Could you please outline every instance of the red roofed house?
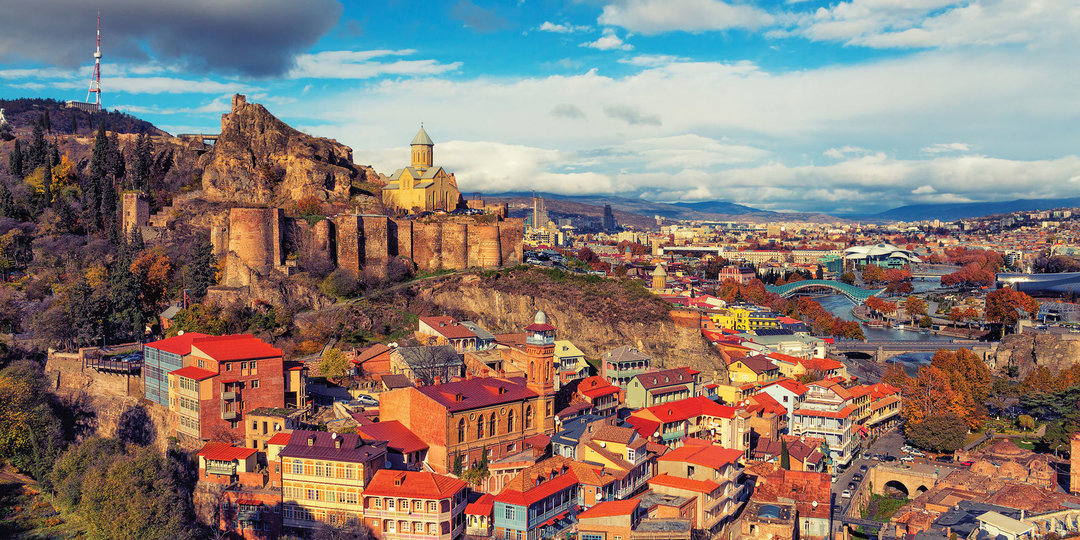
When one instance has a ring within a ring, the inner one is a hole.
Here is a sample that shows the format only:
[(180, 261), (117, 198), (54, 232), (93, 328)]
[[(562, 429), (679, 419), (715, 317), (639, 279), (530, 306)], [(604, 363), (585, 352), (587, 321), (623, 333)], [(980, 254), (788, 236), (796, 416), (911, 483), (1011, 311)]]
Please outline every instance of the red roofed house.
[(648, 509), (644, 507), (639, 499), (604, 501), (577, 515), (578, 536), (583, 540), (629, 539), (634, 538), (662, 538), (666, 540), (689, 540), (691, 536), (690, 522), (686, 520), (672, 519), (651, 519), (647, 517)]
[(833, 466), (850, 463), (858, 449), (858, 438), (854, 433), (856, 421), (856, 408), (852, 394), (838, 384), (826, 380), (807, 384), (808, 391), (799, 407), (793, 411), (790, 431), (792, 435), (816, 437), (824, 440), (830, 451), (830, 461)]
[(533, 324), (526, 328), (527, 335), (523, 363), (527, 368), (527, 377), (462, 379), (418, 388), (407, 387), (380, 394), (380, 411), (382, 421), (396, 420), (429, 445), (427, 463), (436, 473), (445, 474), (453, 470), (459, 455), (465, 468), (479, 464), (483, 451), (491, 462), (519, 454), (529, 448), (525, 440), (537, 434), (551, 434), (554, 430), (554, 326), (547, 324), (545, 315), (539, 311)]
[(697, 388), (699, 371), (686, 367), (671, 369), (640, 374), (632, 378), (626, 388), (626, 406), (635, 409), (697, 396), (699, 393)]
[(481, 538), (485, 539), (492, 538), (493, 530), (493, 516), (494, 496), (489, 493), (485, 493), (477, 500), (467, 505), (465, 509), (466, 523), (466, 535), (471, 538)]
[[(790, 471), (775, 466), (771, 471), (758, 476), (749, 505), (753, 509), (758, 510), (771, 506), (789, 507), (794, 502), (795, 515), (788, 517), (795, 518), (798, 538), (809, 540), (824, 540), (830, 537), (829, 515), (831, 507), (831, 479), (827, 473)], [(736, 526), (735, 534), (752, 535), (753, 528), (761, 524), (761, 518), (766, 518), (765, 523), (775, 523), (777, 516), (758, 511), (745, 512)]]
[(577, 384), (575, 392), (569, 401), (573, 404), (586, 402), (591, 408), (591, 413), (600, 416), (609, 416), (614, 415), (619, 404), (619, 388), (608, 381), (605, 377), (597, 375), (584, 378)]
[(204, 334), (191, 332), (185, 333), (169, 338), (145, 344), (143, 348), (144, 362), (142, 372), (144, 380), (144, 394), (147, 399), (165, 407), (169, 407), (169, 396), (168, 373), (184, 366), (184, 358), (191, 353), (191, 343), (194, 339), (208, 337)]
[(786, 409), (786, 423), (789, 427), (793, 421), (793, 413), (801, 404), (803, 399), (808, 391), (808, 386), (789, 378), (783, 378), (762, 387), (759, 392), (770, 396)]
[(418, 324), (417, 336), (422, 340), (426, 337), (429, 345), (452, 345), (459, 354), (466, 351), (477, 350), (479, 340), (475, 333), (452, 317), (448, 316), (438, 317), (420, 317)]
[(387, 461), (390, 468), (401, 470), (422, 470), (423, 464), (427, 457), (428, 445), (398, 421), (393, 420), (385, 421), (357, 427), (357, 433), (366, 438), (387, 441)]
[(366, 378), (381, 381), (381, 377), (392, 373), (390, 360), (392, 349), (386, 345), (379, 343), (371, 346), (361, 351), (356, 352), (351, 360), (356, 374)]
[(742, 465), (738, 462), (744, 452), (737, 450), (729, 449), (704, 441), (688, 440), (685, 446), (670, 451), (658, 458), (658, 475), (649, 480), (649, 486), (655, 492), (671, 496), (696, 498), (697, 506), (693, 528), (712, 535), (720, 532), (724, 526), (733, 519), (749, 495)]
[(465, 529), (465, 509), (467, 505), (466, 483), (458, 479), (428, 472), (390, 470), (384, 469), (377, 471), (363, 491), (363, 512), (364, 520), (377, 537), (387, 540), (399, 539), (430, 538), (445, 540), (461, 538)]
[(685, 438), (698, 438), (716, 442), (726, 447), (744, 450), (749, 446), (749, 433), (745, 415), (740, 415), (734, 407), (718, 404), (703, 396), (690, 398), (654, 406), (632, 412), (627, 421), (643, 436), (673, 448), (682, 445)]
[(902, 398), (900, 390), (886, 383), (878, 383), (866, 386), (871, 396), (870, 413), (864, 424), (870, 434), (874, 436), (890, 429), (900, 421), (900, 410), (902, 402)]
[[(199, 476), (197, 481), (205, 485), (201, 491), (221, 494), (213, 503), (220, 505), (217, 528), (245, 539), (258, 540), (277, 538), (281, 531), (281, 492), (268, 484), (268, 475), (258, 470), (257, 450), (253, 448), (236, 447), (220, 442), (209, 442), (198, 452)], [(209, 483), (214, 487), (204, 487)]]
[(243, 440), (245, 435), (243, 423), (246, 413), (262, 407), (283, 408), (286, 404), (286, 381), (282, 351), (249, 334), (214, 337), (201, 337), (190, 340), (190, 351), (183, 359), (184, 367), (168, 372), (169, 409), (172, 422), (180, 439), (192, 445), (211, 439), (226, 440)]

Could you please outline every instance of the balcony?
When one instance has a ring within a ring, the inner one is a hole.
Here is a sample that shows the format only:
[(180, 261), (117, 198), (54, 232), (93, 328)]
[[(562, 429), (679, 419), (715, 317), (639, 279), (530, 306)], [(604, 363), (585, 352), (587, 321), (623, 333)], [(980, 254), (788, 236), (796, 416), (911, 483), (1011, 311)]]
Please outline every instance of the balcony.
[(234, 411), (227, 411), (222, 413), (222, 419), (228, 421), (232, 421), (238, 419), (238, 414)]
[(237, 520), (244, 522), (255, 522), (259, 520), (260, 514), (258, 507), (252, 506), (242, 505), (237, 512)]
[(222, 399), (226, 401), (234, 401), (238, 399), (238, 393), (235, 391), (222, 392)]

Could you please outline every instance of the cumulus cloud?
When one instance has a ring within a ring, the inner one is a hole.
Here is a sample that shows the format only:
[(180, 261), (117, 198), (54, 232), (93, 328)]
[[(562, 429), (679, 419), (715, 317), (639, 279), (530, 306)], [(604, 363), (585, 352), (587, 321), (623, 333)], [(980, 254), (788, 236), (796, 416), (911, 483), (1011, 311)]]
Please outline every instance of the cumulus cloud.
[(873, 152), (861, 147), (848, 145), (838, 148), (830, 148), (823, 152), (824, 156), (834, 159), (844, 159), (851, 156), (864, 155), (872, 153)]
[(623, 121), (630, 125), (645, 125), (660, 126), (661, 122), (659, 116), (651, 114), (645, 114), (639, 108), (628, 105), (611, 105), (604, 107), (604, 114), (610, 118)]
[(106, 60), (126, 59), (142, 62), (152, 57), (164, 63), (202, 72), (220, 72), (262, 77), (282, 74), (292, 67), (294, 57), (310, 47), (336, 24), (342, 13), (342, 5), (336, 0), (313, 0), (309, 2), (286, 0), (236, 0), (228, 2), (201, 0), (174, 2), (147, 2), (143, 0), (102, 0), (95, 2), (73, 2), (69, 0), (15, 0), (0, 3), (0, 61), (30, 61), (68, 68), (92, 63), (96, 14), (100, 9), (102, 20), (102, 49)]
[(561, 24), (556, 24), (549, 21), (546, 21), (537, 28), (539, 31), (568, 34), (570, 33), (588, 31), (591, 27), (584, 25), (574, 25), (569, 23)]
[(619, 59), (617, 62), (630, 65), (645, 67), (654, 67), (672, 63), (689, 61), (688, 58), (671, 55), (653, 54), (646, 54), (644, 55), (638, 55), (628, 58)]
[(578, 107), (574, 105), (566, 103), (562, 103), (552, 108), (550, 112), (552, 116), (575, 119), (582, 119), (586, 117), (585, 113)]
[(938, 143), (922, 148), (920, 152), (927, 154), (938, 154), (960, 152), (960, 153), (969, 152), (972, 150), (971, 144), (955, 142), (953, 143)]
[(582, 43), (580, 46), (594, 48), (600, 50), (631, 50), (633, 46), (625, 42), (617, 36), (614, 30), (610, 28), (605, 28), (601, 37), (594, 41)]
[(499, 31), (509, 27), (509, 23), (497, 14), (495, 9), (486, 9), (479, 6), (469, 0), (459, 0), (450, 11), (450, 15), (455, 19), (459, 20), (466, 27), (481, 33), (489, 33)]
[(651, 35), (674, 31), (697, 32), (742, 28), (755, 29), (772, 24), (774, 19), (772, 15), (751, 5), (729, 3), (719, 0), (617, 0), (605, 6), (598, 20), (599, 24), (624, 28), (632, 32)]
[(367, 79), (385, 75), (400, 75), (413, 76), (436, 75), (456, 70), (461, 67), (461, 62), (443, 63), (431, 59), (415, 60), (397, 60), (386, 62), (374, 61), (378, 58), (408, 56), (414, 54), (416, 50), (406, 49), (402, 50), (337, 51), (325, 51), (313, 54), (303, 54), (296, 57), (296, 66), (287, 74), (291, 78)]

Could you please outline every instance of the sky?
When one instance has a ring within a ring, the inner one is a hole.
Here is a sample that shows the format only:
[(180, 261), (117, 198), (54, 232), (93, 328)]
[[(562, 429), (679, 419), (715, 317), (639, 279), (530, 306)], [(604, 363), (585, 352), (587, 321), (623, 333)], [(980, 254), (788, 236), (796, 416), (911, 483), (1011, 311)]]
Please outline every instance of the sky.
[(0, 96), (84, 100), (92, 69), (96, 11), (101, 11), (103, 105), (147, 119), (170, 133), (216, 132), (233, 93), (243, 93), (298, 129), (352, 146), (355, 161), (387, 174), (409, 162), (408, 144), (422, 123), (435, 142), (435, 162), (455, 173), (462, 193), (521, 191), (636, 197), (663, 202), (724, 200), (767, 210), (870, 214), (906, 204), (1080, 196), (1080, 58), (1075, 39), (1080, 33), (1080, 0), (506, 0), (386, 1), (196, 0), (163, 2), (143, 0), (9, 0), (0, 4)]

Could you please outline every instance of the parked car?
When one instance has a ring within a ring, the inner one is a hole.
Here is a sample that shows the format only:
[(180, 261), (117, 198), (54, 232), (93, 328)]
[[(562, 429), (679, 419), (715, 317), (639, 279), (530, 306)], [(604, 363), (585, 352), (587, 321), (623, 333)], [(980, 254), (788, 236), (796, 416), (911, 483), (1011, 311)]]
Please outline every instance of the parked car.
[(852, 481), (857, 483), (862, 481), (864, 477), (861, 473), (855, 473), (852, 478)]
[[(888, 462), (892, 462), (897, 461), (897, 457), (890, 455), (886, 455), (883, 459), (883, 461)], [(904, 456), (907, 457), (911, 457), (909, 456)]]
[(842, 498), (850, 498), (851, 496), (851, 492), (848, 490), (844, 490), (841, 495)]
[(865, 464), (864, 464), (860, 466), (860, 472), (864, 473), (868, 471), (868, 466)]
[(916, 449), (912, 449), (909, 453), (910, 455), (918, 457), (925, 457), (926, 455), (925, 453), (921, 451)]
[(900, 461), (906, 463), (910, 463), (914, 462), (914, 457), (908, 455), (901, 458), (900, 457)]
[(857, 491), (858, 487), (858, 485), (856, 483), (852, 482), (848, 484), (848, 490), (853, 491)]
[(972, 466), (974, 463), (974, 461), (968, 460), (969, 461), (965, 461), (961, 462), (961, 465), (968, 467)]
[(943, 455), (935, 458), (935, 461), (946, 463), (950, 463), (953, 461), (953, 457), (948, 455)]
[(872, 458), (871, 453), (869, 452), (865, 452), (862, 454), (862, 458), (868, 460)]

